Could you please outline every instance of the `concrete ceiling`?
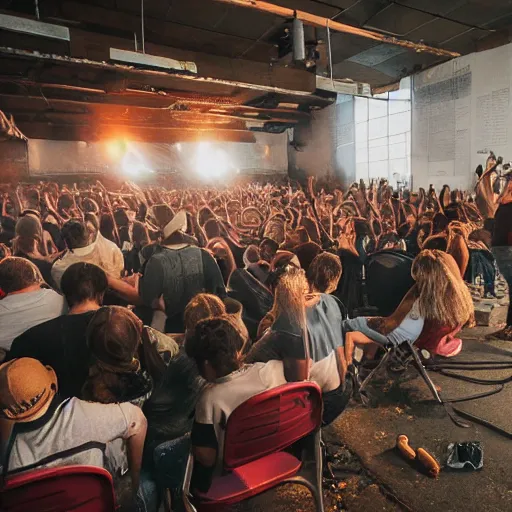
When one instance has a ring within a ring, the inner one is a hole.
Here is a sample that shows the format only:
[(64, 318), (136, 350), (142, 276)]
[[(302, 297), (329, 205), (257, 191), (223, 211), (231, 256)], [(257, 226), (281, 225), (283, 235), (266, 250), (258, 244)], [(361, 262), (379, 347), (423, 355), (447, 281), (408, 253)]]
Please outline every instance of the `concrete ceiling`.
[[(319, 58), (315, 69), (307, 70), (293, 64), (290, 57), (289, 19), (212, 0), (144, 0), (146, 53), (197, 62), (198, 76), (193, 78), (133, 69), (109, 63), (109, 47), (134, 50), (136, 38), (139, 51), (141, 46), (141, 0), (38, 0), (41, 21), (69, 26), (71, 42), (53, 41), (0, 30), (0, 109), (14, 116), (19, 128), (31, 137), (99, 139), (110, 132), (109, 126), (125, 126), (128, 134), (140, 140), (176, 140), (196, 137), (192, 130), (201, 128), (206, 133), (231, 140), (249, 140), (253, 130), (282, 131), (306, 118), (312, 110), (331, 104), (333, 96), (316, 89), (314, 72), (325, 75), (328, 71), (327, 33), (322, 29), (308, 29), (305, 36), (317, 47)], [(268, 0), (279, 6), (296, 9), (351, 25), (465, 54), (509, 42), (512, 22), (512, 0), (290, 0)], [(401, 78), (442, 61), (442, 57), (414, 51), (348, 34), (331, 32), (332, 64), (334, 78), (370, 83), (374, 88), (394, 83)], [(0, 0), (0, 12), (34, 18), (34, 0)]]
[[(503, 0), (269, 0), (273, 4), (304, 11), (337, 21), (462, 53), (469, 53), (478, 49), (478, 43), (499, 31), (507, 29), (512, 23), (512, 0)], [(212, 0), (145, 0), (146, 40), (153, 43), (237, 59), (265, 62), (276, 61), (278, 54), (276, 43), (284, 43), (287, 20), (270, 14), (228, 5)], [(355, 36), (333, 33), (332, 48), (335, 77), (367, 81), (373, 86), (382, 86), (436, 62), (439, 58), (412, 53)], [(140, 34), (141, 0), (38, 0), (43, 17), (69, 21), (70, 25), (95, 32), (132, 39), (135, 33)], [(0, 0), (0, 8), (34, 14), (34, 0)]]

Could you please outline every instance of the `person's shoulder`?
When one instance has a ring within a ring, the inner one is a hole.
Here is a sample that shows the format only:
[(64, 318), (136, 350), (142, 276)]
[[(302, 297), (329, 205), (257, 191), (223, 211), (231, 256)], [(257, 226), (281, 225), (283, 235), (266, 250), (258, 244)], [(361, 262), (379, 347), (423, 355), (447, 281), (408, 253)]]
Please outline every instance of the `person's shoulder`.
[(229, 381), (221, 384), (209, 383), (204, 386), (199, 395), (196, 405), (196, 410), (203, 411), (211, 407), (213, 403), (215, 403), (218, 394), (223, 395), (226, 388), (227, 383), (229, 388)]
[(45, 321), (30, 328), (20, 335), (14, 340), (13, 345), (17, 343), (25, 343), (31, 340), (44, 341), (47, 337), (51, 342), (51, 334), (59, 331), (62, 325), (68, 317), (67, 315), (62, 315), (55, 318)]
[(135, 416), (144, 416), (140, 408), (128, 402), (106, 404), (88, 401), (75, 397), (71, 397), (64, 406), (68, 410), (79, 411), (93, 421), (99, 421), (103, 420), (108, 422), (112, 420), (117, 416), (121, 414), (128, 418)]
[(333, 308), (334, 311), (338, 312), (340, 309), (341, 302), (336, 296), (329, 294), (322, 293), (320, 302), (324, 307), (329, 308)]
[(52, 288), (42, 288), (40, 294), (44, 299), (47, 304), (57, 304), (61, 305), (67, 302), (64, 296), (60, 294)]

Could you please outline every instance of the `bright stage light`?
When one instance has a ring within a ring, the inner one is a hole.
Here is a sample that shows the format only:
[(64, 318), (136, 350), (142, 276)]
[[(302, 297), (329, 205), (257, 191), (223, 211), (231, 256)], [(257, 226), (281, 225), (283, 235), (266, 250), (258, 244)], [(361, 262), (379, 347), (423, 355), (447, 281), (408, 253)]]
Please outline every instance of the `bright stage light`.
[(125, 153), (123, 157), (121, 162), (121, 166), (123, 173), (127, 175), (135, 178), (140, 177), (148, 173), (152, 173), (153, 172), (147, 165), (144, 161), (143, 157), (139, 153), (132, 149)]
[(226, 152), (220, 148), (216, 148), (207, 142), (202, 142), (198, 144), (194, 161), (194, 167), (197, 173), (204, 179), (220, 178), (233, 168), (233, 167)]
[(122, 158), (126, 151), (126, 143), (121, 140), (111, 140), (106, 142), (106, 151), (111, 160), (118, 161)]

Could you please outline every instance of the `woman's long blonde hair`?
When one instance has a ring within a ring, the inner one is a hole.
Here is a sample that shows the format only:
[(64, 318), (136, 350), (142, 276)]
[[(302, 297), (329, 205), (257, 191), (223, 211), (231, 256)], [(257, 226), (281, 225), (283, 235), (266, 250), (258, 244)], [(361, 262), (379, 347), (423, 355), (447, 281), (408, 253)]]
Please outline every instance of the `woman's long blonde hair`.
[(305, 310), (305, 298), (308, 288), (308, 283), (303, 270), (299, 269), (292, 265), (288, 265), (286, 273), (281, 277), (275, 290), (273, 307), (270, 313), (274, 321), (278, 318), (284, 316), (289, 319), (292, 324), (300, 327), (305, 330), (306, 321)]
[(415, 280), (419, 296), (419, 304), (420, 314), (427, 320), (433, 321), (443, 326), (455, 327), (464, 325), (474, 317), (474, 307), (471, 295), (468, 288), (460, 275), (460, 271), (453, 257), (443, 251), (435, 250), (424, 250), (414, 260), (412, 268), (412, 276)]

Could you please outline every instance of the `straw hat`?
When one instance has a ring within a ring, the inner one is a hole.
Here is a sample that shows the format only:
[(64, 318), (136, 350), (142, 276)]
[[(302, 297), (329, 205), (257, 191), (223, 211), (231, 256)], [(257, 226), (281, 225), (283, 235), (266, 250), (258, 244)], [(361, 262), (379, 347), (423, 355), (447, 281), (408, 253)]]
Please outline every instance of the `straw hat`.
[(19, 422), (28, 422), (38, 419), (46, 412), (58, 389), (56, 372), (49, 366), (45, 366), (37, 360), (30, 358), (19, 358), (0, 365), (0, 413), (5, 418)]

